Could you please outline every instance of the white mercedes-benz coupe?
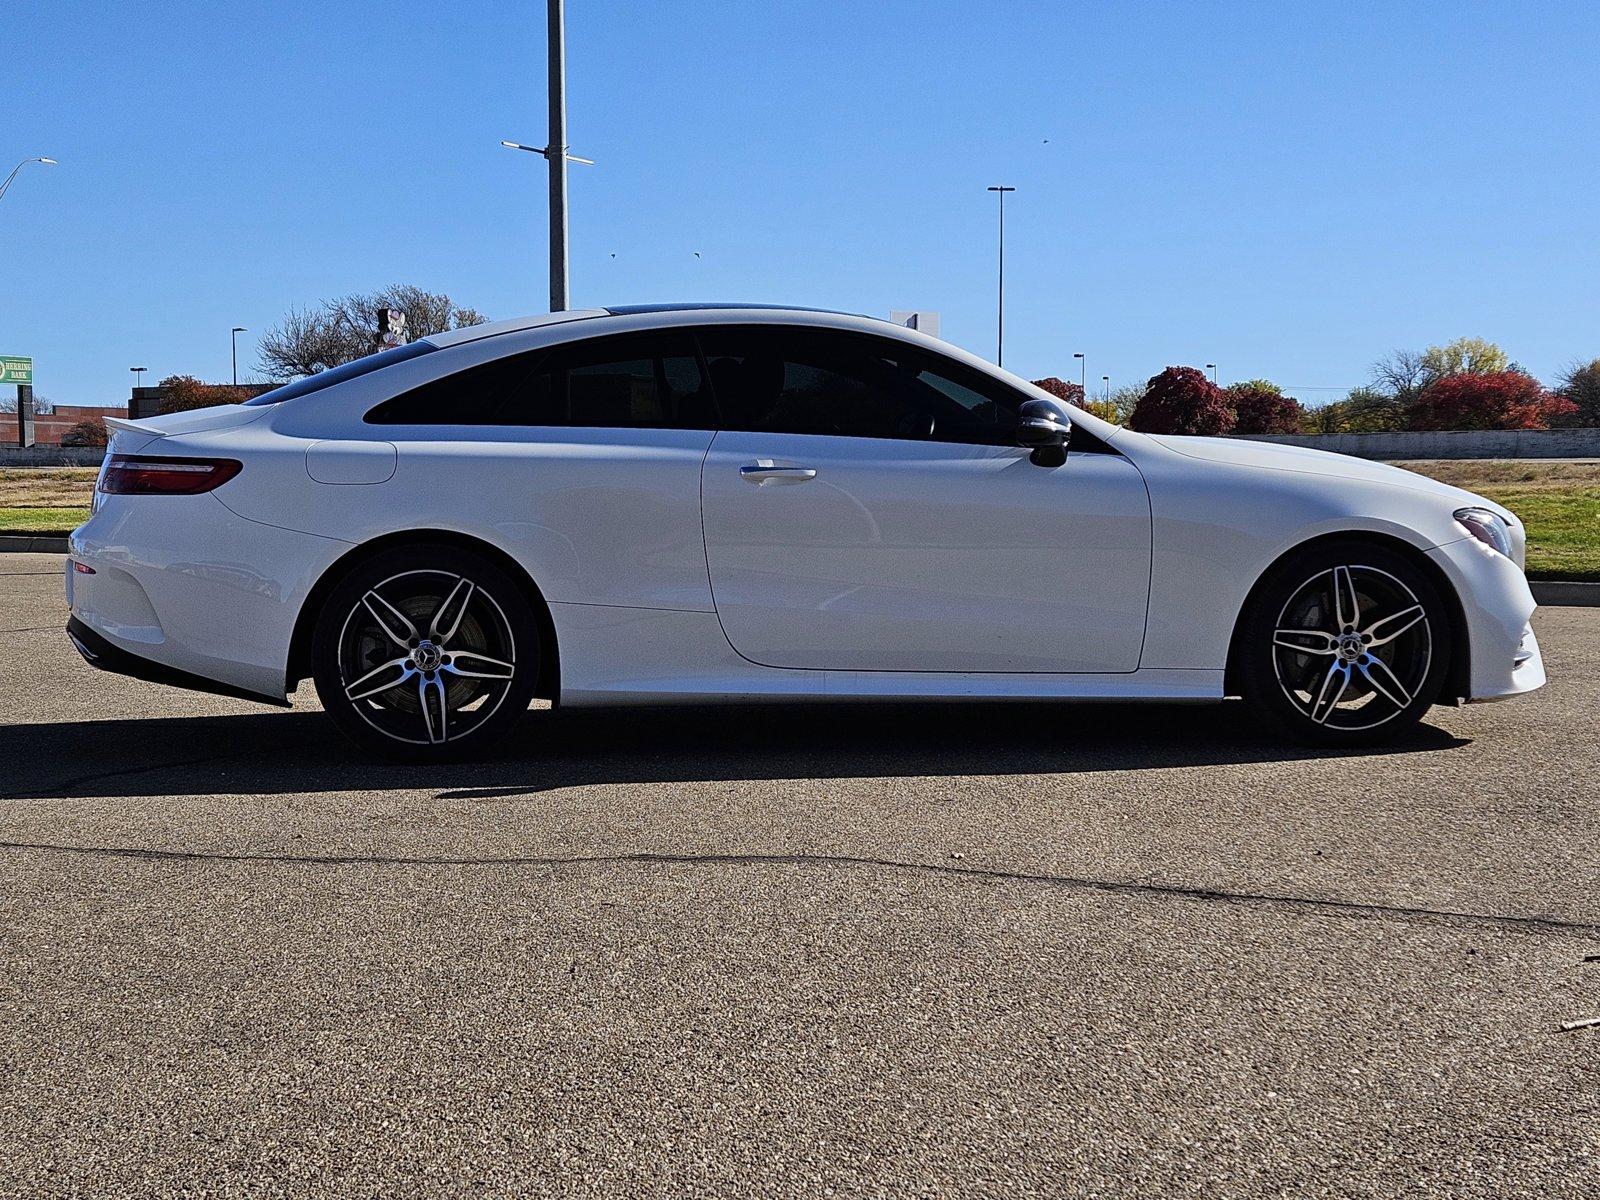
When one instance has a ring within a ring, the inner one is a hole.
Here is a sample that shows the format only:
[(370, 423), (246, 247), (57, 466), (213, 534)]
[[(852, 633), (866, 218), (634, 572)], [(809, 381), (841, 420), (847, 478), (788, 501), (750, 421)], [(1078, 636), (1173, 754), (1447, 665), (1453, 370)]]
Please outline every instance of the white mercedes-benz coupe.
[(1301, 448), (1236, 440), (1144, 435), (1101, 421), (946, 343), (870, 318), (774, 307), (704, 305), (573, 311), (440, 333), (289, 384), (246, 403), (141, 420), (117, 420), (89, 520), (72, 534), (66, 577), (70, 636), (90, 664), (136, 677), (280, 704), (308, 676), (337, 727), (368, 749), (426, 760), (479, 751), (509, 732), (536, 696), (567, 706), (710, 700), (1011, 698), (1217, 700), (1236, 695), (1289, 735), (1337, 745), (1369, 742), (1411, 725), (1433, 704), (1505, 698), (1543, 685), (1520, 523), (1498, 504), (1399, 469)]

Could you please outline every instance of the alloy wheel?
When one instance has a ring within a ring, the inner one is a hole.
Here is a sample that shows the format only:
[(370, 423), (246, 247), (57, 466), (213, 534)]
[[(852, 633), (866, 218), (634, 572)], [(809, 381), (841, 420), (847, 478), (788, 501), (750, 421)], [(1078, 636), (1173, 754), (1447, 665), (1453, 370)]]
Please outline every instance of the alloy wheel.
[(415, 570), (389, 577), (363, 593), (346, 616), (338, 640), (339, 683), (354, 710), (378, 732), (399, 742), (436, 745), (461, 739), (490, 719), (511, 689), (516, 672), (516, 643), (504, 610), (487, 591), (467, 576), (444, 570)]
[(1313, 723), (1334, 730), (1355, 731), (1375, 729), (1409, 711), (1428, 677), (1433, 653), (1433, 633), (1427, 610), (1410, 587), (1394, 575), (1372, 566), (1338, 565), (1315, 574), (1293, 591), (1277, 617), (1272, 633), (1272, 657), (1278, 683), (1294, 708)]

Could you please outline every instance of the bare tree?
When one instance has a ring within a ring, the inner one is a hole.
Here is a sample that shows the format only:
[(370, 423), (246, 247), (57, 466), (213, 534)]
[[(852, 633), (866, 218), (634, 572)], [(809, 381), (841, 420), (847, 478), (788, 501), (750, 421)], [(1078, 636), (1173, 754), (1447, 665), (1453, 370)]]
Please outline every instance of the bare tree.
[(380, 310), (393, 307), (406, 313), (408, 335), (414, 339), (449, 330), (483, 323), (487, 319), (474, 309), (458, 306), (447, 295), (431, 293), (412, 285), (393, 285), (372, 294), (353, 294), (324, 302), (315, 308), (291, 310), (279, 324), (268, 331), (259, 342), (260, 368), (270, 379), (284, 380), (311, 375), (371, 353)]
[(1563, 370), (1556, 392), (1577, 406), (1577, 411), (1564, 420), (1563, 424), (1582, 426), (1600, 426), (1600, 358), (1588, 362), (1574, 361)]
[[(0, 413), (13, 414), (17, 411), (17, 400), (15, 390), (8, 386), (0, 388), (5, 394), (0, 397)], [(33, 398), (32, 409), (35, 415), (49, 415), (54, 413), (56, 406), (54, 401), (35, 393)]]
[(1417, 397), (1433, 378), (1433, 373), (1428, 364), (1426, 352), (1396, 350), (1373, 364), (1370, 372), (1374, 388), (1362, 390), (1382, 392), (1402, 405)]

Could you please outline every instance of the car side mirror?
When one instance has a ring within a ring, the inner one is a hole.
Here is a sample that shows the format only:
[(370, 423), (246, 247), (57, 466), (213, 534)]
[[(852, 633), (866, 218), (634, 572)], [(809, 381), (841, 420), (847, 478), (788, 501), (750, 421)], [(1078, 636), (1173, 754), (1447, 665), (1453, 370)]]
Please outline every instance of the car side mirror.
[(1018, 445), (1035, 449), (1066, 447), (1072, 431), (1071, 419), (1065, 407), (1054, 399), (1029, 399), (1019, 407), (1019, 420), (1014, 434)]

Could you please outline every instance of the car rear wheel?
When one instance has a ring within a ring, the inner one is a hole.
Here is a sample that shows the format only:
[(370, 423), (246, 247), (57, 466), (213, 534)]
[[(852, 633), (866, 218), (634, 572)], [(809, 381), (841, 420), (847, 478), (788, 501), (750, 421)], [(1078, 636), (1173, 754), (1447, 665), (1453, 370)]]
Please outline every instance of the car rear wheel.
[(1339, 542), (1311, 547), (1282, 563), (1252, 598), (1239, 645), (1246, 703), (1259, 714), (1300, 740), (1332, 745), (1360, 745), (1383, 741), (1418, 722), (1440, 693), (1447, 672), (1451, 638), (1448, 610), (1431, 578), (1401, 553), (1371, 543)]
[(524, 592), (490, 559), (457, 546), (421, 544), (387, 550), (356, 564), (334, 588), (319, 615), (313, 641), (313, 676), (322, 705), (343, 732), (366, 750), (415, 761), (447, 760), (477, 753), (496, 743), (526, 710), (536, 684), (541, 649), (537, 622)]

